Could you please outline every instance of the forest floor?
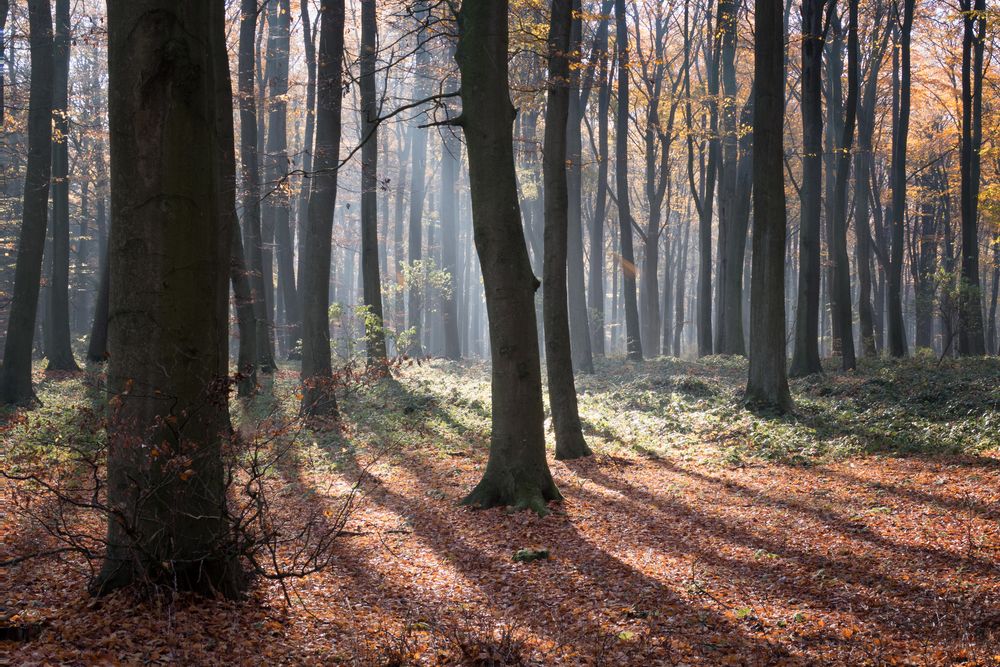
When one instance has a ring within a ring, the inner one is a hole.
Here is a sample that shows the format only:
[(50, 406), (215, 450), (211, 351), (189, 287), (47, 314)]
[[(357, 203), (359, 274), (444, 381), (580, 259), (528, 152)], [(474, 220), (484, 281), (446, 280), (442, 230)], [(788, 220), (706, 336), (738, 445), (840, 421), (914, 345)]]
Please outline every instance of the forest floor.
[[(202, 600), (185, 595), (141, 601), (127, 592), (89, 599), (83, 559), (31, 560), (0, 570), (0, 619), (32, 629), (12, 641), (0, 641), (0, 664), (286, 664), (431, 665), (1000, 665), (1000, 359), (865, 363), (859, 373), (835, 373), (793, 382), (796, 416), (779, 418), (750, 414), (739, 403), (746, 370), (743, 360), (712, 357), (697, 363), (663, 359), (634, 365), (619, 360), (600, 363), (597, 374), (578, 378), (581, 412), (594, 457), (549, 465), (565, 498), (543, 519), (527, 512), (473, 511), (457, 505), (482, 474), (488, 449), (489, 379), (486, 365), (437, 361), (409, 365), (397, 373), (398, 381), (360, 389), (343, 400), (344, 426), (338, 431), (288, 430), (293, 458), (273, 471), (281, 509), (293, 516), (314, 506), (337, 508), (356, 482), (361, 490), (329, 569), (282, 584), (258, 579), (242, 601)], [(98, 378), (93, 373), (49, 377), (39, 372), (41, 408), (30, 413), (5, 413), (0, 463), (9, 470), (70, 433)], [(274, 378), (273, 397), (234, 407), (234, 419), (248, 432), (294, 414), (296, 373), (287, 368)], [(0, 562), (47, 543), (18, 517), (10, 483), (0, 488)], [(548, 550), (549, 558), (517, 563), (512, 556), (523, 548)]]

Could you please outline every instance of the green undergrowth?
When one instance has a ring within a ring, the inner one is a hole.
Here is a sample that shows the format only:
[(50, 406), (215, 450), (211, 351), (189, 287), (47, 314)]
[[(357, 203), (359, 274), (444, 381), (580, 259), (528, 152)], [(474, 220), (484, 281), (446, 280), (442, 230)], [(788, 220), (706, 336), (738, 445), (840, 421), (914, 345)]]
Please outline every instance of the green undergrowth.
[[(860, 455), (974, 455), (1000, 448), (1000, 359), (945, 360), (863, 361), (857, 373), (839, 373), (832, 364), (824, 374), (791, 382), (796, 413), (783, 417), (754, 414), (741, 405), (747, 365), (743, 358), (714, 356), (696, 362), (662, 358), (636, 364), (617, 359), (600, 361), (594, 374), (577, 376), (580, 410), (587, 440), (598, 453), (677, 458), (729, 465), (758, 461), (803, 464)], [(233, 423), (246, 434), (271, 430), (274, 440), (292, 444), (297, 463), (314, 470), (340, 469), (377, 458), (390, 459), (418, 452), (443, 459), (468, 456), (481, 460), (488, 448), (490, 427), (490, 377), (487, 363), (436, 360), (405, 365), (392, 377), (354, 387), (339, 397), (343, 420), (337, 428), (298, 419), (297, 370), (288, 365), (275, 375), (262, 378), (263, 392), (251, 401), (232, 400)], [(66, 457), (65, 442), (97, 448), (105, 435), (93, 426), (105, 400), (99, 369), (91, 368), (84, 373), (44, 376), (36, 388), (41, 404), (33, 410), (0, 411), (0, 464), (14, 470), (20, 461)], [(552, 448), (551, 424), (547, 424)]]

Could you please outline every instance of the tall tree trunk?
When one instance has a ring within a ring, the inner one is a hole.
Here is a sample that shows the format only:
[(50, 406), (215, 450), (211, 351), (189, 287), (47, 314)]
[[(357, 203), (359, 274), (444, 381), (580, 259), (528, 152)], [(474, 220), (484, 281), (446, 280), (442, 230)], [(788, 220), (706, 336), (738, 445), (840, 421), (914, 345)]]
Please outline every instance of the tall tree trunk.
[(25, 404), (33, 400), (34, 394), (31, 382), (32, 358), (32, 344), (34, 336), (47, 224), (49, 191), (52, 162), (52, 114), (54, 69), (52, 19), (49, 0), (29, 0), (28, 6), (32, 73), (30, 84), (28, 120), (28, 154), (23, 201), (23, 217), (18, 246), (14, 286), (4, 350), (4, 361), (0, 376), (0, 394), (4, 403)]
[(50, 338), (46, 351), (49, 370), (75, 371), (79, 369), (72, 352), (69, 311), (69, 264), (70, 248), (69, 195), (69, 154), (68, 150), (69, 124), (68, 92), (70, 61), (70, 0), (56, 0), (55, 35), (53, 46), (54, 68), (53, 119), (54, 131), (52, 169), (52, 272), (49, 292), (47, 324)]
[(624, 0), (615, 0), (616, 24), (619, 63), (618, 72), (618, 106), (616, 116), (616, 185), (620, 234), (619, 238), (622, 271), (626, 332), (626, 353), (628, 359), (640, 362), (643, 358), (636, 293), (637, 270), (633, 248), (633, 236), (628, 177), (629, 74), (630, 48)]
[(164, 582), (197, 592), (236, 595), (243, 582), (228, 523), (222, 444), (230, 429), (226, 392), (228, 324), (228, 281), (234, 223), (220, 214), (222, 156), (217, 118), (233, 111), (219, 107), (218, 76), (226, 55), (223, 0), (109, 0), (108, 4), (112, 201), (109, 390), (116, 406), (108, 429), (108, 504), (110, 508), (106, 560), (93, 590), (103, 593), (134, 581)]
[(537, 346), (534, 295), (539, 285), (531, 269), (522, 229), (514, 165), (512, 127), (515, 114), (508, 85), (508, 0), (464, 0), (459, 13), (459, 40), (456, 55), (460, 70), (463, 111), (459, 121), (466, 137), (476, 246), (479, 255), (486, 294), (492, 362), (492, 426), (490, 454), (482, 480), (463, 502), (470, 505), (485, 507), (504, 505), (546, 513), (546, 502), (561, 499), (546, 462), (540, 360)]
[(590, 262), (588, 300), (592, 350), (594, 356), (605, 357), (605, 221), (607, 210), (609, 150), (608, 131), (610, 108), (610, 84), (613, 68), (607, 53), (607, 43), (602, 50), (598, 102), (597, 181), (596, 185), (594, 213), (590, 233)]
[(803, 141), (800, 229), (799, 277), (793, 352), (789, 373), (793, 376), (799, 377), (822, 372), (819, 351), (819, 315), (821, 268), (820, 235), (823, 119), (822, 112), (822, 59), (824, 47), (824, 10), (827, 0), (802, 0), (801, 95)]
[(906, 198), (906, 150), (908, 137), (910, 110), (911, 50), (910, 46), (915, 0), (903, 0), (903, 13), (899, 38), (899, 94), (898, 119), (893, 131), (893, 142), (891, 172), (892, 212), (890, 223), (890, 255), (888, 264), (887, 315), (887, 345), (889, 354), (894, 357), (904, 357), (908, 353), (902, 309), (902, 279)]
[[(585, 112), (593, 77), (592, 68), (588, 71), (582, 86), (579, 67), (574, 67), (569, 74), (571, 83), (567, 122), (568, 252), (567, 259), (570, 339), (573, 366), (578, 372), (589, 373), (594, 372), (585, 286), (584, 252), (582, 213), (582, 118)], [(582, 23), (581, 0), (572, 0), (572, 27), (570, 37), (569, 50), (578, 57), (582, 50)], [(601, 41), (602, 33), (605, 46), (607, 41), (607, 21), (602, 18), (595, 41), (595, 49)], [(610, 2), (605, 0), (605, 4), (610, 8)]]
[(751, 286), (751, 317), (749, 371), (746, 399), (749, 405), (785, 412), (793, 409), (786, 374), (785, 315), (784, 280), (786, 222), (783, 161), (784, 79), (784, 53), (774, 45), (784, 44), (784, 29), (780, 4), (769, 0), (755, 0), (755, 66), (753, 139), (755, 160), (753, 191), (753, 266)]
[(986, 35), (986, 13), (985, 0), (961, 0), (963, 16), (962, 95), (961, 178), (962, 296), (960, 307), (958, 350), (961, 355), (982, 355), (986, 352), (983, 326), (979, 262), (978, 216), (981, 165), (984, 46)]
[(307, 224), (310, 183), (313, 167), (313, 146), (315, 138), (316, 60), (313, 26), (309, 10), (310, 0), (300, 0), (300, 12), (303, 34), (303, 42), (307, 72), (306, 95), (306, 110), (305, 131), (302, 162), (302, 168), (305, 175), (301, 181), (296, 217), (298, 230), (297, 259), (297, 280), (301, 280), (305, 253), (305, 231)]
[[(0, 71), (0, 128), (6, 129), (6, 116), (5, 111), (6, 107), (5, 90), (5, 78), (6, 72)], [(6, 35), (6, 30), (10, 5), (9, 0), (0, 0), (0, 35)], [(0, 39), (0, 60), (6, 64), (6, 55), (3, 51), (3, 45), (4, 41)]]
[(339, 149), (341, 137), (342, 80), (345, 10), (344, 0), (322, 0), (320, 11), (320, 46), (318, 52), (316, 130), (314, 165), (316, 172), (312, 179), (306, 242), (307, 253), (301, 282), (303, 305), (303, 345), (301, 375), (303, 384), (302, 412), (312, 416), (338, 417), (338, 411), (334, 390), (331, 358), (329, 308), (330, 303), (331, 249), (338, 176)]
[[(411, 175), (408, 238), (408, 260), (412, 271), (418, 270), (422, 257), (422, 235), (424, 200), (425, 196), (427, 131), (414, 128), (411, 149), (412, 171)], [(431, 18), (428, 0), (417, 0), (415, 14), (418, 23), (414, 92), (415, 100), (428, 98), (431, 83), (430, 64), (430, 53), (426, 44), (429, 37), (427, 25)], [(423, 312), (422, 293), (424, 286), (422, 280), (412, 280), (408, 287), (408, 312), (407, 327), (414, 330), (410, 354), (414, 356), (423, 356), (423, 350), (421, 345)]]
[(362, 150), (361, 239), (361, 259), (364, 303), (368, 310), (365, 325), (365, 335), (368, 363), (382, 364), (386, 363), (386, 348), (380, 271), (378, 251), (377, 163), (378, 155), (378, 129), (375, 73), (377, 52), (377, 25), (375, 0), (362, 0), (361, 12), (362, 16), (361, 71), (360, 83), (363, 145)]
[(99, 254), (100, 276), (88, 346), (87, 359), (93, 362), (102, 362), (107, 358), (108, 344), (108, 318), (110, 281), (108, 263), (108, 239), (106, 231), (106, 202), (108, 179), (104, 153), (104, 145), (102, 140), (98, 142), (95, 158), (97, 172), (96, 197), (96, 220)]
[(556, 459), (572, 459), (591, 454), (582, 433), (573, 373), (567, 291), (568, 188), (567, 183), (567, 123), (570, 93), (570, 36), (572, 20), (572, 0), (553, 0), (548, 41), (548, 84), (543, 155), (545, 220), (544, 225), (543, 306), (549, 400), (556, 439)]
[(461, 142), (451, 128), (447, 128), (442, 132), (443, 146), (441, 172), (441, 243), (442, 267), (451, 277), (450, 289), (445, 290), (441, 299), (443, 321), (444, 355), (447, 359), (458, 360), (463, 356), (459, 330), (458, 298), (465, 283), (460, 274), (457, 256), (458, 250), (459, 223), (456, 208), (457, 195), (456, 191), (461, 163)]
[(270, 274), (265, 272), (264, 250), (261, 223), (260, 186), (258, 148), (258, 117), (255, 90), (255, 66), (254, 41), (256, 36), (258, 11), (257, 0), (242, 0), (238, 60), (238, 91), (241, 134), (241, 170), (243, 222), (247, 261), (250, 277), (256, 326), (257, 362), (262, 372), (269, 373), (275, 370), (274, 341), (271, 315), (272, 311), (268, 303)]
[(851, 302), (850, 273), (847, 243), (847, 188), (851, 162), (850, 158), (857, 115), (859, 66), (858, 50), (858, 0), (848, 0), (849, 10), (848, 33), (848, 87), (843, 135), (838, 148), (834, 191), (830, 208), (832, 215), (829, 223), (831, 231), (830, 257), (832, 264), (831, 304), (833, 308), (832, 316), (837, 325), (835, 329), (839, 329), (843, 371), (856, 369)]
[(289, 79), (290, 0), (272, 0), (269, 6), (268, 22), (269, 28), (268, 61), (272, 69), (269, 81), (269, 111), (265, 171), (265, 179), (268, 190), (264, 199), (263, 213), (266, 225), (273, 229), (278, 268), (278, 285), (284, 306), (285, 332), (285, 348), (291, 359), (297, 357), (296, 349), (299, 342), (300, 315), (295, 283), (293, 248), (290, 227), (291, 205), (288, 182), (287, 116)]
[(739, 165), (738, 111), (736, 106), (737, 84), (736, 70), (737, 6), (735, 0), (719, 0), (717, 27), (720, 37), (722, 98), (721, 109), (721, 149), (718, 184), (719, 216), (717, 294), (714, 350), (721, 354), (746, 354), (742, 325), (742, 293), (733, 288), (742, 284), (742, 276), (746, 229), (742, 230), (743, 240), (736, 239), (739, 233), (737, 220)]

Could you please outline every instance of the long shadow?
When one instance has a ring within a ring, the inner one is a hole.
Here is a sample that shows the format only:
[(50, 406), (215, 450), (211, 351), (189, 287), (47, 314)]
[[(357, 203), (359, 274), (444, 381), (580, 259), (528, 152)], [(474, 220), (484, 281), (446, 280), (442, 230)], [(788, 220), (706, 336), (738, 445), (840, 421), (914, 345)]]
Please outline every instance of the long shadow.
[[(603, 499), (630, 514), (645, 513), (650, 521), (673, 539), (671, 548), (694, 555), (703, 561), (727, 570), (752, 584), (764, 580), (774, 590), (779, 590), (788, 599), (806, 599), (820, 609), (833, 608), (858, 615), (889, 633), (903, 629), (898, 615), (900, 609), (912, 609), (915, 601), (929, 602), (930, 608), (910, 612), (905, 620), (912, 639), (922, 638), (944, 618), (961, 618), (957, 611), (970, 611), (973, 603), (945, 598), (939, 592), (887, 576), (879, 567), (880, 560), (854, 553), (847, 560), (840, 560), (808, 551), (759, 535), (720, 519), (697, 513), (684, 503), (667, 500), (619, 480), (612, 480), (598, 472), (588, 470), (592, 479), (602, 486), (620, 494), (629, 500)], [(788, 572), (776, 564), (727, 559), (714, 550), (692, 544), (692, 536), (702, 534), (726, 542), (792, 559), (800, 565), (804, 573), (822, 572), (859, 585), (881, 589), (875, 594), (864, 594), (848, 590), (834, 595), (802, 577), (793, 583), (788, 581)], [(651, 541), (651, 546), (663, 548), (664, 544)], [(684, 524), (677, 528), (678, 520)]]
[[(818, 508), (797, 500), (778, 497), (761, 489), (755, 489), (731, 480), (723, 481), (692, 469), (681, 467), (663, 459), (657, 459), (652, 463), (675, 474), (685, 476), (712, 485), (753, 502), (762, 502), (770, 506), (790, 511), (820, 522), (825, 526), (851, 540), (860, 540), (895, 553), (901, 553), (913, 558), (922, 558), (936, 561), (946, 566), (959, 566), (967, 568), (972, 564), (978, 574), (997, 571), (997, 565), (989, 560), (970, 555), (959, 555), (947, 550), (921, 546), (904, 545), (880, 536), (872, 531), (864, 522), (855, 521), (831, 509)], [(824, 469), (824, 474), (839, 476), (836, 472)], [(853, 480), (849, 476), (843, 475), (846, 480)]]
[[(748, 659), (752, 657), (761, 664), (768, 664), (783, 654), (783, 650), (765, 640), (752, 637), (741, 628), (733, 628), (724, 615), (712, 607), (693, 604), (679, 597), (675, 591), (597, 548), (578, 532), (569, 520), (552, 517), (532, 523), (532, 538), (526, 538), (513, 522), (503, 525), (501, 532), (480, 533), (500, 550), (505, 541), (510, 554), (525, 539), (541, 540), (557, 546), (557, 554), (567, 553), (572, 560), (556, 559), (528, 570), (523, 566), (512, 566), (507, 556), (490, 556), (461, 536), (453, 513), (464, 511), (449, 503), (446, 509), (439, 508), (441, 501), (415, 500), (382, 486), (373, 501), (409, 521), (415, 535), (471, 581), (492, 583), (478, 583), (480, 590), (505, 611), (518, 610), (517, 616), (541, 636), (550, 637), (565, 646), (587, 644), (608, 633), (598, 619), (585, 617), (583, 612), (597, 605), (606, 613), (641, 602), (663, 612), (661, 617), (670, 618), (679, 614), (726, 633), (727, 648)], [(549, 624), (537, 620), (538, 605), (524, 604), (526, 600), (545, 605), (554, 595), (560, 599), (559, 614), (573, 613), (582, 632), (567, 634), (554, 616)], [(426, 461), (407, 457), (402, 464), (426, 488), (436, 484)], [(570, 589), (566, 584), (578, 581), (581, 576), (586, 581)], [(635, 591), (642, 591), (641, 601), (636, 599)], [(491, 512), (483, 512), (482, 517), (496, 516)]]

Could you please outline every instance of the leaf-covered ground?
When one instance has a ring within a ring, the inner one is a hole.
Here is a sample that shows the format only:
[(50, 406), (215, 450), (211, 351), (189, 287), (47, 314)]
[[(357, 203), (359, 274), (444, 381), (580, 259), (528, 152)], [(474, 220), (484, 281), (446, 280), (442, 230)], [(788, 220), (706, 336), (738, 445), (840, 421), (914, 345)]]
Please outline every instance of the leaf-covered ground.
[[(0, 664), (253, 664), (878, 665), (1000, 665), (1000, 361), (882, 363), (793, 383), (798, 415), (780, 419), (746, 413), (738, 401), (746, 366), (740, 360), (714, 358), (698, 363), (663, 360), (637, 365), (609, 361), (578, 383), (587, 436), (597, 455), (585, 461), (549, 463), (565, 498), (546, 518), (500, 510), (471, 511), (456, 505), (482, 474), (488, 443), (489, 381), (484, 365), (432, 362), (403, 368), (398, 380), (347, 397), (342, 433), (295, 431), (294, 459), (275, 472), (283, 511), (294, 514), (316, 504), (334, 504), (360, 478), (363, 495), (340, 540), (333, 568), (287, 585), (258, 581), (240, 603), (182, 597), (143, 602), (124, 592), (97, 601), (86, 596), (86, 574), (77, 561), (28, 561), (0, 571), (0, 625), (30, 627), (17, 641), (0, 641)], [(0, 461), (5, 467), (73, 430), (78, 407), (93, 400), (94, 376), (42, 377), (43, 408), (26, 416), (7, 414)], [(234, 417), (249, 433), (267, 413), (294, 413), (294, 372), (281, 371), (272, 387), (277, 401), (234, 407)], [(9, 485), (0, 499), (0, 561), (15, 556), (35, 539), (9, 508)], [(521, 549), (548, 550), (548, 558), (518, 563), (513, 556)]]

